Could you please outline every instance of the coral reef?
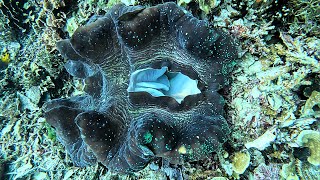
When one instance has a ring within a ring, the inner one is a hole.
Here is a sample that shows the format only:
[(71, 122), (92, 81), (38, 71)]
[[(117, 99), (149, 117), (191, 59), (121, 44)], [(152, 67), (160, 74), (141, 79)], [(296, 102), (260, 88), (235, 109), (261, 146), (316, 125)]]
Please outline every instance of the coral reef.
[(148, 8), (140, 6), (127, 7), (122, 5), (118, 5), (111, 9), (108, 14), (76, 30), (70, 39), (58, 41), (57, 47), (61, 54), (69, 59), (65, 66), (68, 72), (73, 76), (83, 79), (85, 83), (84, 90), (86, 94), (68, 99), (57, 99), (45, 104), (45, 115), (48, 123), (55, 127), (60, 141), (65, 146), (76, 166), (85, 166), (94, 164), (97, 160), (113, 171), (129, 172), (141, 170), (149, 162), (157, 157), (162, 157), (173, 163), (180, 163), (202, 159), (218, 148), (226, 140), (229, 129), (223, 117), (223, 99), (216, 91), (226, 84), (227, 78), (237, 54), (235, 44), (232, 39), (219, 29), (210, 29), (207, 22), (198, 20), (188, 14), (183, 13), (183, 10), (173, 3), (168, 3)]
[[(71, 37), (78, 28), (105, 16), (113, 6), (121, 2), (131, 5), (153, 6), (164, 2), (157, 0), (110, 0), (82, 0), (78, 1), (64, 0), (27, 0), (23, 1), (4, 0), (0, 2), (0, 58), (9, 53), (9, 63), (1, 63), (0, 78), (0, 147), (1, 179), (171, 179), (232, 179), (236, 178), (245, 179), (263, 178), (294, 179), (319, 179), (319, 167), (307, 162), (312, 153), (309, 147), (298, 144), (298, 136), (304, 131), (309, 130), (319, 132), (319, 110), (318, 95), (320, 91), (319, 70), (320, 49), (319, 24), (319, 0), (291, 0), (287, 1), (271, 0), (234, 0), (214, 1), (182, 0), (176, 1), (185, 8), (184, 12), (210, 22), (210, 28), (214, 27), (231, 33), (239, 39), (241, 60), (233, 71), (231, 84), (218, 92), (225, 98), (225, 118), (232, 132), (220, 153), (211, 155), (202, 160), (175, 165), (157, 158), (143, 170), (125, 175), (108, 171), (101, 163), (83, 168), (75, 167), (69, 154), (61, 144), (54, 128), (47, 123), (41, 108), (47, 100), (64, 97), (68, 98), (84, 94), (87, 87), (83, 85), (82, 78), (75, 77), (76, 71), (66, 71), (65, 60), (57, 50), (56, 42)], [(234, 175), (232, 164), (235, 153), (245, 151), (250, 154), (250, 163), (244, 173), (237, 176)], [(148, 92), (163, 92), (166, 84), (160, 81), (161, 88), (148, 89)], [(148, 83), (142, 82), (142, 87), (146, 89), (157, 82)], [(181, 153), (188, 152), (186, 147), (179, 148)], [(170, 81), (169, 72), (163, 74)], [(146, 133), (146, 140), (150, 139), (150, 134)], [(129, 128), (129, 124), (125, 122), (124, 126)], [(267, 133), (271, 137), (265, 138)]]

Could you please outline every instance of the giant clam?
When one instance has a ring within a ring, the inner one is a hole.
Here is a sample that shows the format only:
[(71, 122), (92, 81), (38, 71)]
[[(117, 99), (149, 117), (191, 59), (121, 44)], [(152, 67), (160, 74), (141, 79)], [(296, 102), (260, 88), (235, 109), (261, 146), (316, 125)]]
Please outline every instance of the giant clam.
[(70, 39), (61, 40), (57, 44), (58, 51), (68, 60), (65, 67), (70, 75), (83, 79), (85, 94), (69, 98), (53, 100), (45, 104), (44, 109), (47, 122), (55, 128), (60, 142), (65, 146), (75, 165), (82, 167), (100, 162), (110, 170), (124, 172), (132, 172), (141, 170), (151, 161), (157, 158), (164, 158), (173, 163), (182, 163), (186, 161), (194, 161), (205, 158), (225, 142), (230, 131), (223, 115), (224, 99), (217, 91), (227, 84), (228, 77), (237, 54), (234, 40), (222, 30), (211, 27), (207, 21), (199, 20), (174, 3), (166, 3), (151, 7), (116, 5), (105, 15), (77, 29)]

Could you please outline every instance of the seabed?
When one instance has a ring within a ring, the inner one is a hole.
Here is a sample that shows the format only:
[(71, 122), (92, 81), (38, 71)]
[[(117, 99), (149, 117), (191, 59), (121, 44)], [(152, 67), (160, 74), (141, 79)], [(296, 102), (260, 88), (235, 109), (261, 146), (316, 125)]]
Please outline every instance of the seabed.
[(82, 93), (82, 85), (79, 79), (69, 76), (63, 66), (65, 60), (59, 55), (55, 45), (57, 41), (71, 36), (77, 27), (84, 25), (93, 14), (102, 15), (116, 3), (152, 6), (163, 2), (157, 1), (118, 1), (88, 0), (70, 1), (47, 0), (43, 1), (33, 0), (18, 1), (0, 0), (0, 147), (0, 179), (168, 179), (289, 179), (320, 179), (320, 63), (320, 0), (314, 0), (227, 0), (223, 1), (217, 0), (208, 1), (200, 0), (180, 0), (175, 2), (187, 9), (196, 17), (209, 20), (214, 27), (221, 28), (235, 37), (239, 43), (239, 60), (232, 74), (230, 85), (222, 91), (226, 102), (226, 118), (232, 130), (231, 138), (219, 152), (204, 160), (180, 165), (173, 165), (159, 160), (148, 165), (144, 170), (130, 174), (119, 174), (108, 172), (106, 168), (99, 164), (84, 168), (75, 167), (62, 145), (57, 141), (54, 129), (45, 120), (42, 110), (42, 105), (49, 100), (59, 97), (69, 97)]

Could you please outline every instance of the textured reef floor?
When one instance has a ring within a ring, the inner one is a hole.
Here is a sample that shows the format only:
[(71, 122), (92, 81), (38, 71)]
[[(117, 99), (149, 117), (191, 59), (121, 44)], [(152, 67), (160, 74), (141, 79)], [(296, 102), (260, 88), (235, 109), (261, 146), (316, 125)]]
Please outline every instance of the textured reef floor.
[[(65, 61), (59, 54), (55, 45), (58, 40), (69, 38), (78, 27), (84, 25), (94, 15), (104, 15), (117, 1), (92, 0), (74, 1), (66, 0), (62, 1), (52, 0), (39, 1), (29, 0), (23, 3), (9, 0), (0, 0), (0, 7), (0, 167), (0, 179), (155, 179), (308, 179), (319, 179), (320, 153), (320, 63), (320, 16), (319, 1), (287, 0), (242, 0), (210, 1), (198, 0), (194, 1), (182, 0), (175, 2), (188, 10), (197, 18), (210, 20), (213, 27), (220, 28), (238, 39), (240, 48), (238, 63), (233, 71), (229, 86), (221, 90), (226, 102), (226, 119), (232, 132), (230, 138), (224, 145), (220, 151), (203, 160), (176, 165), (160, 160), (153, 162), (141, 171), (129, 174), (119, 174), (108, 172), (106, 168), (100, 164), (84, 168), (75, 167), (65, 149), (58, 141), (54, 129), (44, 119), (42, 106), (51, 99), (76, 96), (83, 93), (81, 79), (70, 76), (64, 68)], [(142, 5), (149, 6), (163, 3), (159, 1), (124, 1), (126, 5)]]

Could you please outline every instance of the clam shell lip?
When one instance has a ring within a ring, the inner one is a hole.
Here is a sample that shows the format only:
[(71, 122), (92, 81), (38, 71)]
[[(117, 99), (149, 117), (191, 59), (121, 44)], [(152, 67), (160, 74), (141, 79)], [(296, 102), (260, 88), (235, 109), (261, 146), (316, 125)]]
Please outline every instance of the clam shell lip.
[(174, 98), (180, 105), (186, 96), (193, 95), (202, 93), (197, 86), (199, 80), (193, 80), (188, 77), (180, 72), (168, 72), (168, 67), (165, 66), (160, 69), (147, 68), (145, 69), (140, 69), (133, 72), (130, 77), (130, 82), (127, 91), (132, 93), (137, 92), (146, 92), (150, 94), (154, 97), (168, 96)]
[(68, 59), (65, 68), (70, 75), (82, 79), (84, 83), (84, 94), (68, 98), (55, 99), (45, 105), (44, 110), (47, 122), (55, 128), (59, 140), (65, 147), (75, 165), (82, 167), (92, 165), (98, 161), (111, 170), (128, 173), (141, 170), (151, 161), (157, 158), (164, 158), (173, 163), (182, 163), (188, 161), (195, 161), (208, 157), (226, 141), (230, 132), (228, 125), (222, 115), (223, 111), (224, 100), (218, 92), (227, 82), (227, 78), (237, 54), (235, 44), (232, 38), (221, 30), (210, 27), (207, 21), (199, 20), (174, 3), (165, 3), (150, 7), (116, 5), (103, 17), (93, 18), (90, 22), (76, 30), (71, 38), (57, 42), (57, 48), (63, 57)]

